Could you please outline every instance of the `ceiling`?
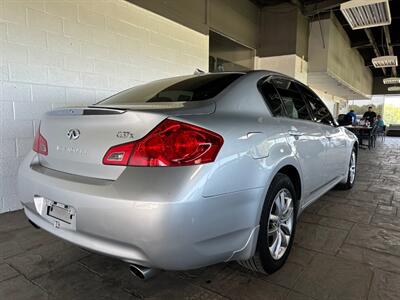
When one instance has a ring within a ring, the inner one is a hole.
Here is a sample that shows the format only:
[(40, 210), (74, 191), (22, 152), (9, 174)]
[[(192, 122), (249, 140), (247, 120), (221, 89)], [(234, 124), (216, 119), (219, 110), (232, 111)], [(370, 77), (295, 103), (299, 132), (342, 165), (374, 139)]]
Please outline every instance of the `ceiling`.
[[(351, 28), (340, 11), (335, 11), (335, 14), (350, 38), (352, 47), (357, 48), (364, 59), (366, 65), (370, 67), (375, 77), (384, 76), (391, 77), (393, 72), (391, 68), (385, 68), (386, 72), (386, 76), (381, 69), (377, 69), (372, 66), (371, 59), (377, 56), (375, 53), (374, 48), (369, 39), (366, 31), (362, 29), (358, 30), (352, 30)], [(389, 1), (391, 10), (392, 22), (388, 27), (389, 32), (394, 55), (400, 57), (400, 1), (396, 0)], [(380, 55), (389, 55), (384, 29), (382, 26), (380, 27), (376, 27), (370, 28), (373, 38), (379, 51)], [(396, 67), (397, 75), (400, 76), (400, 67)]]
[[(381, 77), (383, 76), (390, 77), (394, 75), (392, 68), (378, 69), (374, 68), (371, 62), (372, 58), (376, 57), (378, 52), (382, 56), (389, 55), (389, 51), (385, 34), (384, 27), (373, 27), (368, 30), (361, 29), (353, 31), (339, 9), (341, 3), (347, 1), (329, 0), (250, 0), (260, 7), (272, 6), (284, 3), (290, 3), (299, 7), (303, 14), (310, 17), (332, 11), (337, 17), (350, 39), (352, 47), (358, 50), (364, 60), (366, 66), (370, 67), (374, 77)], [(391, 10), (392, 22), (387, 28), (387, 32), (390, 36), (391, 43), (388, 45), (392, 47), (395, 56), (400, 56), (400, 0), (389, 0)], [(394, 69), (400, 78), (400, 66)]]

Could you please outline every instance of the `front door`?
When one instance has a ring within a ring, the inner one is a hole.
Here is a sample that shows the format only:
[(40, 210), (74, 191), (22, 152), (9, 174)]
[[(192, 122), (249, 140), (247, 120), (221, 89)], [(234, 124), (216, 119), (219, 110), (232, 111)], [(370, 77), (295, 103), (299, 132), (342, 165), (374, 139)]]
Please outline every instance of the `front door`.
[(328, 142), (328, 146), (326, 152), (326, 159), (328, 172), (326, 173), (327, 181), (332, 181), (338, 178), (343, 176), (346, 171), (345, 167), (349, 158), (346, 158), (346, 141), (342, 132), (339, 127), (330, 126), (330, 125), (321, 124), (321, 128), (325, 137), (327, 138)]
[(318, 124), (324, 137), (326, 140), (326, 157), (324, 162), (326, 171), (324, 175), (326, 183), (328, 183), (344, 175), (346, 162), (346, 141), (340, 128), (336, 126), (334, 119), (328, 109), (320, 98), (308, 88), (299, 84), (298, 87), (301, 92), (311, 111), (313, 117), (313, 121)]

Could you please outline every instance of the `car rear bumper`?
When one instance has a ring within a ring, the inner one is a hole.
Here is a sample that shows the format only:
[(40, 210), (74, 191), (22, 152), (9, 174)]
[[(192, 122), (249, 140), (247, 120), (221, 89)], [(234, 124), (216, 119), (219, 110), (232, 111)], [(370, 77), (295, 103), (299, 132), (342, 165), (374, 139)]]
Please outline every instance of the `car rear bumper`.
[[(233, 259), (247, 259), (254, 251), (258, 232), (257, 215), (264, 189), (252, 189), (209, 197), (201, 196), (207, 175), (206, 167), (202, 166), (174, 168), (169, 168), (168, 173), (157, 168), (131, 168), (123, 173), (117, 181), (98, 180), (71, 175), (41, 167), (35, 154), (31, 153), (20, 166), (18, 182), (20, 198), (27, 216), (30, 220), (45, 230), (63, 239), (93, 251), (118, 258), (127, 262), (156, 268), (172, 270), (191, 269)], [(46, 200), (62, 203), (74, 209), (76, 218), (70, 224), (59, 222), (50, 216), (34, 200), (35, 196)], [(150, 172), (154, 174), (143, 174)]]

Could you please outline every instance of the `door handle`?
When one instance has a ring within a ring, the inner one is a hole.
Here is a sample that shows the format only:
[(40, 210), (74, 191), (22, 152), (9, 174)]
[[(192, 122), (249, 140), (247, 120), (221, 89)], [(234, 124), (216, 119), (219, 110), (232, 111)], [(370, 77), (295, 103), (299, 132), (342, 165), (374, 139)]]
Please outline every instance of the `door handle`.
[(294, 130), (290, 130), (288, 131), (289, 135), (296, 137), (303, 136), (304, 134), (304, 133)]

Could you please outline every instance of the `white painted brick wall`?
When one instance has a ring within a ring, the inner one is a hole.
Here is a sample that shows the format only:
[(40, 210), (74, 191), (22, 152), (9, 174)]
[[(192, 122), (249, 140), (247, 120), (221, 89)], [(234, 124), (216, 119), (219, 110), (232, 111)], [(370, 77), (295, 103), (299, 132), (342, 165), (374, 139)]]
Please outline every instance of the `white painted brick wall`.
[(0, 213), (20, 208), (16, 187), (16, 174), (19, 164), (27, 152), (31, 149), (35, 127), (44, 112), (58, 107), (91, 104), (123, 89), (145, 82), (165, 77), (193, 73), (195, 68), (208, 70), (208, 37), (122, 0), (0, 0), (0, 174)]

